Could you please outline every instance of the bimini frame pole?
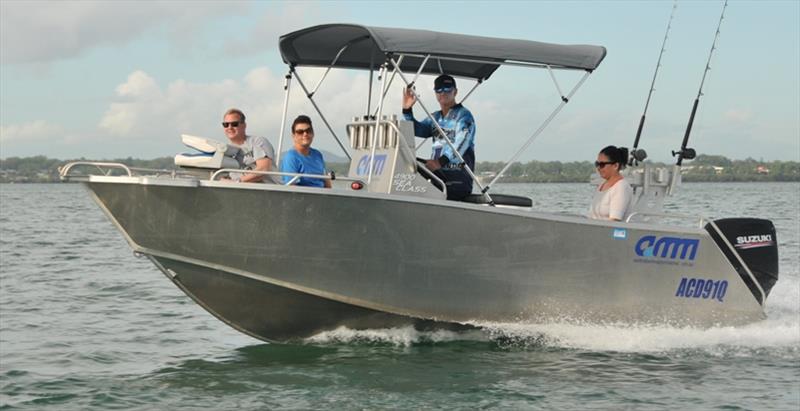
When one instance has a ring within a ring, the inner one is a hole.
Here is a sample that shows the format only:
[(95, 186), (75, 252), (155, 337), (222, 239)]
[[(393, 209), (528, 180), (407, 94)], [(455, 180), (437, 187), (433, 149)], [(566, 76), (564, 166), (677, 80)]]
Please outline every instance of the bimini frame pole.
[[(484, 195), (489, 196), (471, 169), (467, 166), (465, 161), (462, 156), (447, 136), (439, 124), (435, 120), (431, 113), (422, 102), (413, 87), (409, 90), (411, 90), (416, 99), (416, 104), (419, 104), (421, 108), (425, 111), (426, 115), (431, 119), (432, 123), (456, 156), (459, 158), (460, 162), (465, 164), (464, 170), (466, 170), (469, 175)], [(397, 61), (390, 57), (390, 60), (396, 71), (407, 87), (411, 86), (401, 69)], [(488, 199), (491, 204), (491, 198)]]
[(569, 101), (575, 93), (585, 81), (591, 73), (590, 71), (586, 71), (585, 75), (581, 79), (574, 87), (567, 96), (561, 96), (561, 102), (550, 115), (519, 150), (512, 157), (503, 168), (489, 184), (483, 189), (486, 193), (494, 183), (501, 178), (503, 174), (513, 163), (542, 132)]
[[(483, 79), (478, 79), (474, 85), (472, 86), (468, 92), (457, 104), (463, 104), (472, 93), (483, 83)], [(425, 142), (423, 139), (416, 147), (415, 150), (418, 150)], [(436, 60), (439, 61), (439, 59)], [(393, 74), (394, 76), (394, 71)]]
[(274, 167), (279, 168), (282, 149), (283, 140), (285, 131), (286, 121), (288, 109), (288, 105), (290, 93), (290, 88), (292, 76), (292, 69), (286, 74), (284, 87), (285, 93), (284, 105), (283, 109), (280, 132), (279, 135), (278, 149), (275, 155), (275, 162)]
[[(369, 36), (364, 36), (353, 39), (343, 46), (342, 46), (313, 89), (310, 93), (296, 71), (294, 66), (290, 66), (290, 71), (287, 75), (287, 84), (285, 85), (286, 93), (286, 98), (284, 106), (284, 111), (281, 132), (279, 142), (279, 147), (276, 160), (279, 160), (285, 126), (286, 114), (288, 107), (289, 87), (288, 82), (291, 78), (292, 72), (297, 78), (297, 80), (304, 92), (342, 150), (350, 160), (351, 156), (338, 137), (319, 108), (313, 97), (333, 67), (344, 52), (352, 45), (369, 38)], [(370, 98), (371, 96), (371, 75), (370, 77)], [(369, 110), (369, 99), (367, 105), (367, 113)]]
[(716, 48), (716, 44), (720, 34), (720, 29), (721, 25), (727, 5), (727, 0), (726, 0), (723, 6), (714, 38), (709, 54), (696, 99), (695, 99), (680, 150), (676, 152), (673, 151), (673, 155), (677, 155), (678, 159), (676, 163), (677, 166), (681, 166), (684, 158), (690, 159), (694, 158), (695, 152), (691, 149), (687, 149), (687, 146), (693, 123), (698, 106), (700, 97), (703, 95), (703, 87), (706, 76), (710, 68), (710, 63), (713, 53)]
[(423, 60), (419, 68), (410, 84), (410, 85), (414, 85), (418, 79), (421, 73), (430, 57), (430, 54), (427, 54)]
[(467, 99), (475, 90), (478, 86), (482, 84), (483, 80), (484, 79), (478, 79), (477, 81), (464, 97), (457, 103), (459, 104), (463, 104)]
[[(368, 186), (371, 182), (371, 178), (373, 174), (374, 162), (378, 138), (381, 136), (383, 128), (380, 126), (384, 100), (383, 98), (377, 102), (378, 104), (377, 113), (375, 117), (375, 126), (372, 133), (371, 140), (371, 146), (372, 146), (370, 155), (367, 182)], [(386, 74), (387, 66), (385, 62), (380, 66), (379, 75), (381, 79), (381, 91), (385, 87), (386, 79)]]
[(335, 56), (334, 58), (310, 94), (313, 96), (317, 91), (321, 85), (323, 81), (336, 63), (342, 54), (352, 45), (361, 41), (365, 40), (369, 38), (369, 36), (363, 36), (352, 40), (344, 45)]
[[(539, 63), (530, 63), (512, 60), (505, 60), (501, 62), (489, 61), (489, 63), (492, 63), (505, 66), (515, 66), (533, 68), (546, 68), (549, 64)], [(442, 72), (441, 64), (440, 60), (449, 61), (472, 62), (477, 63), (486, 64), (488, 60), (480, 60), (482, 59), (438, 56), (434, 57), (439, 63), (439, 71)], [(579, 68), (560, 65), (550, 65), (553, 70), (568, 70), (570, 71), (581, 70), (584, 68)], [(423, 54), (417, 53), (405, 52), (401, 54), (411, 58), (424, 58), (431, 55), (429, 54)]]
[(293, 71), (298, 83), (301, 87), (314, 108), (321, 118), (328, 129), (331, 133), (334, 138), (349, 160), (352, 160), (350, 153), (346, 149), (333, 129), (329, 123), (313, 98), (313, 95), (309, 93), (306, 87), (298, 73), (292, 67), (292, 71)]
[(371, 109), (371, 100), (373, 92), (373, 78), (374, 68), (371, 61), (369, 75), (368, 91), (367, 102), (365, 113), (365, 116), (369, 116)]
[[(396, 75), (396, 70), (393, 70), (390, 78), (384, 90), (382, 90), (380, 98), (381, 100), (385, 98), (391, 86)], [(373, 117), (377, 115), (378, 107), (376, 107), (375, 112), (372, 113)], [(403, 56), (399, 56), (401, 57), (398, 60), (398, 64), (402, 63)], [(387, 69), (386, 73), (388, 73), (388, 66)]]

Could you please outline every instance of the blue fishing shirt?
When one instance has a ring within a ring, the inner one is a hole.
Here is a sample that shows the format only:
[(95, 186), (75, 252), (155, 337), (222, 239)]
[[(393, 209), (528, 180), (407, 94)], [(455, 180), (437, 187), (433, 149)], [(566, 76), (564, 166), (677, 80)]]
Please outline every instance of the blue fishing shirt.
[[(474, 170), (475, 153), (474, 155), (476, 125), (471, 112), (459, 103), (449, 110), (445, 117), (440, 110), (433, 113), (434, 118), (466, 162), (470, 169)], [(414, 117), (412, 109), (403, 109), (404, 119), (414, 122), (415, 135), (422, 138), (433, 137), (431, 159), (438, 159), (443, 156), (448, 160), (439, 163), (452, 166), (460, 165), (461, 162), (452, 149), (439, 134), (436, 127), (430, 117), (418, 122)]]

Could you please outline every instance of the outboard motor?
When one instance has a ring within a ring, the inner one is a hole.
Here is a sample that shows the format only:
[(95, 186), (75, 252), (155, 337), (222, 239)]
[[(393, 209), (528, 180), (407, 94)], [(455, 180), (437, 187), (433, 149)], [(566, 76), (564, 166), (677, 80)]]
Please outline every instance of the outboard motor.
[(760, 304), (763, 304), (761, 294), (749, 275), (747, 270), (733, 253), (736, 253), (750, 270), (764, 292), (764, 297), (768, 296), (771, 289), (778, 279), (779, 270), (776, 231), (772, 222), (768, 220), (749, 218), (716, 219), (713, 223), (725, 237), (726, 243), (710, 222), (705, 228), (743, 279)]

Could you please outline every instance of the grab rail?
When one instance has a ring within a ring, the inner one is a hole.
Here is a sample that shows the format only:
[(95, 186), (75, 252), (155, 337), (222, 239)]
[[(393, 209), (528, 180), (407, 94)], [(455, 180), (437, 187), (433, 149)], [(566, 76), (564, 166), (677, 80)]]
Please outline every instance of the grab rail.
[(306, 174), (302, 173), (295, 173), (272, 171), (242, 170), (244, 169), (219, 169), (212, 174), (210, 178), (212, 181), (217, 180), (220, 174), (225, 173), (258, 174), (256, 175), (281, 176), (286, 176), (295, 177), (283, 185), (290, 185), (298, 179), (302, 177), (322, 179), (325, 180), (338, 180), (352, 182), (357, 182), (366, 185), (366, 184), (363, 180), (347, 177), (341, 177), (333, 175)]
[(703, 227), (705, 222), (710, 221), (710, 220), (703, 216), (682, 214), (678, 213), (649, 212), (646, 211), (637, 211), (630, 214), (625, 220), (626, 223), (629, 223), (634, 216), (651, 216), (669, 218), (674, 218), (697, 219), (698, 221), (698, 225), (701, 229)]
[[(72, 179), (88, 178), (89, 176), (98, 174), (75, 174), (73, 169), (79, 166), (92, 166), (96, 168), (100, 175), (109, 177), (114, 170), (123, 170), (126, 177), (133, 177), (138, 172), (152, 172), (157, 176), (163, 174), (167, 174), (174, 178), (180, 176), (194, 177), (192, 175), (178, 170), (164, 170), (130, 167), (122, 163), (104, 162), (77, 161), (68, 163), (58, 168), (60, 178), (65, 181)], [(289, 185), (294, 184), (300, 177), (316, 178), (326, 180), (338, 180), (350, 182), (358, 182), (362, 188), (367, 185), (363, 180), (347, 177), (340, 177), (332, 174), (328, 175), (307, 174), (299, 173), (291, 173), (272, 171), (262, 171), (235, 169), (219, 169), (213, 173), (209, 179), (213, 181), (217, 179), (221, 173), (236, 173), (265, 175), (288, 176), (294, 177), (289, 181), (283, 185)]]
[(417, 166), (418, 164), (417, 170), (425, 171), (424, 172), (429, 179), (435, 180), (442, 189), (442, 191), (447, 197), (447, 189), (446, 184), (431, 171), (423, 164), (422, 164), (418, 162)]
[(80, 166), (93, 166), (99, 171), (99, 175), (106, 176), (110, 176), (114, 170), (123, 170), (126, 177), (132, 177), (135, 175), (141, 175), (145, 174), (157, 176), (164, 175), (168, 175), (174, 178), (180, 176), (193, 177), (191, 174), (178, 170), (141, 168), (137, 167), (131, 167), (121, 163), (109, 162), (76, 161), (70, 162), (58, 168), (60, 179), (65, 181), (71, 179), (85, 178), (95, 174), (72, 174), (73, 168)]
[[(133, 175), (130, 168), (122, 163), (102, 162), (95, 162), (79, 161), (77, 162), (71, 162), (63, 166), (58, 168), (60, 178), (64, 179), (72, 176), (68, 173), (75, 167), (84, 165), (95, 166), (104, 176), (108, 176), (114, 169), (123, 169), (129, 177)], [(81, 176), (79, 175), (71, 175), (74, 176)], [(105, 171), (103, 167), (107, 168)]]

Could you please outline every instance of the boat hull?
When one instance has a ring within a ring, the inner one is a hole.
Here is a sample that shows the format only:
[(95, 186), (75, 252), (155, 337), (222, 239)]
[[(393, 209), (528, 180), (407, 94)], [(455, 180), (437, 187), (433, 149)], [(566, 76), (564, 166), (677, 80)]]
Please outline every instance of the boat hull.
[(183, 291), (202, 307), (233, 328), (257, 338), (269, 341), (285, 341), (313, 336), (321, 332), (343, 327), (354, 329), (369, 329), (412, 326), (418, 329), (448, 329), (458, 331), (474, 328), (466, 325), (431, 321), (386, 313), (319, 297), (241, 275), (237, 275), (200, 265), (159, 257), (151, 257), (154, 263)]
[[(571, 321), (649, 323), (704, 326), (748, 323), (764, 317), (763, 308), (705, 230), (610, 222), (461, 203), (292, 187), (201, 182), (186, 186), (141, 179), (107, 178), (87, 184), (96, 201), (123, 233), (135, 251), (151, 256), (185, 292), (222, 320), (247, 333), (266, 340), (280, 341), (346, 325), (353, 328), (372, 328), (427, 321), (442, 325), (505, 322)], [(661, 253), (645, 247), (665, 238), (683, 242)]]

